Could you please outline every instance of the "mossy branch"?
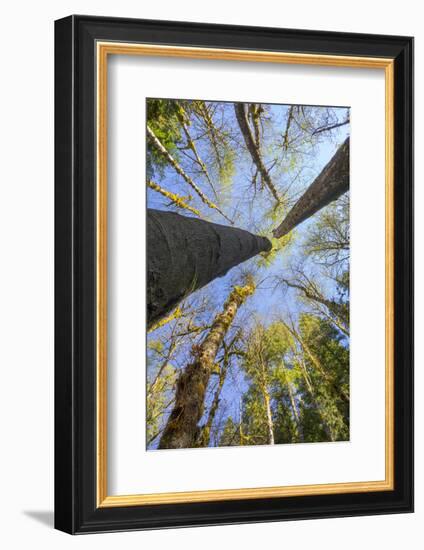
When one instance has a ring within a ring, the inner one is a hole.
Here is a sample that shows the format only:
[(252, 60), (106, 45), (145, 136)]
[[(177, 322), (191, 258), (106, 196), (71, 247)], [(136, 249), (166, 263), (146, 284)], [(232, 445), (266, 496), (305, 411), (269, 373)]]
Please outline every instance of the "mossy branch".
[(148, 328), (148, 333), (152, 332), (164, 326), (169, 323), (173, 320), (180, 318), (183, 316), (183, 309), (178, 306), (171, 314), (163, 318)]
[(220, 213), (229, 223), (233, 224), (233, 221), (228, 218), (220, 209), (219, 207), (210, 200), (188, 174), (183, 169), (180, 165), (167, 150), (160, 141), (149, 126), (147, 124), (147, 134), (153, 146), (173, 168), (192, 188), (200, 198), (204, 204)]
[(192, 207), (183, 200), (179, 195), (166, 190), (157, 184), (148, 179), (147, 184), (150, 188), (159, 193), (170, 200), (173, 204), (179, 208), (187, 210), (191, 212), (200, 218), (201, 216), (200, 211)]
[(189, 131), (187, 123), (187, 116), (182, 106), (180, 105), (181, 112), (177, 115), (185, 135), (187, 142), (188, 147), (190, 148), (194, 155), (195, 159), (206, 179), (214, 194), (217, 199), (218, 197), (216, 190), (210, 176), (206, 166), (199, 154), (197, 148), (193, 139)]

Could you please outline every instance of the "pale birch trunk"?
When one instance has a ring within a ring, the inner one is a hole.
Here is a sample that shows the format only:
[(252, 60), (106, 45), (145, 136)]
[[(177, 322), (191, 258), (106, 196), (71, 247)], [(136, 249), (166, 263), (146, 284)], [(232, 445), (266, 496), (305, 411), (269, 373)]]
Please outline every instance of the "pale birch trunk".
[(274, 437), (274, 428), (273, 424), (271, 406), (271, 402), (268, 390), (266, 387), (263, 387), (262, 390), (265, 404), (266, 412), (267, 427), (268, 437), (268, 444), (273, 445), (275, 444)]

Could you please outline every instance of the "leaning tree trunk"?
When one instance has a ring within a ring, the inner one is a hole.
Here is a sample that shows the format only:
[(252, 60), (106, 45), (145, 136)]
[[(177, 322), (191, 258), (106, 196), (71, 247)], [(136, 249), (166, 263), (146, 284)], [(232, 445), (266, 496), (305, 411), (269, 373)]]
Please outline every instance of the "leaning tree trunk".
[(322, 422), (323, 428), (326, 434), (331, 441), (335, 441), (334, 434), (326, 420), (325, 416), (325, 412), (323, 412), (323, 407), (320, 403), (315, 391), (312, 385), (303, 357), (299, 355), (297, 351), (294, 351), (295, 355), (298, 362), (301, 368), (303, 378), (305, 382), (313, 407), (317, 412), (320, 417)]
[(277, 190), (263, 161), (260, 150), (258, 148), (249, 126), (244, 104), (242, 103), (234, 103), (235, 114), (247, 148), (263, 180), (278, 204), (281, 202)]
[(198, 424), (203, 415), (206, 390), (214, 365), (216, 356), (226, 334), (234, 319), (238, 309), (255, 290), (254, 282), (250, 282), (243, 287), (234, 287), (224, 305), (223, 311), (216, 316), (209, 332), (200, 345), (193, 347), (193, 362), (188, 365), (180, 375), (177, 382), (175, 404), (170, 414), (159, 444), (159, 449), (174, 448), (190, 448), (198, 445), (200, 432)]
[(297, 340), (305, 354), (308, 356), (311, 362), (315, 368), (321, 375), (329, 387), (333, 394), (334, 398), (338, 399), (342, 401), (346, 404), (349, 404), (350, 400), (350, 395), (337, 386), (332, 376), (328, 372), (322, 365), (320, 361), (302, 337), (294, 328), (295, 327), (290, 328), (286, 322), (282, 321), (284, 325), (291, 335)]
[(267, 238), (254, 235), (241, 229), (216, 224), (170, 212), (158, 211), (149, 209), (147, 213), (147, 250), (148, 254), (147, 265), (147, 315), (148, 327), (153, 325), (170, 311), (185, 297), (194, 291), (201, 288), (217, 277), (222, 277), (232, 268), (263, 251), (269, 251), (272, 245)]
[(273, 232), (274, 238), (279, 238), (287, 234), (295, 227), (349, 190), (349, 138), (347, 138), (321, 172), (289, 212), (283, 222)]

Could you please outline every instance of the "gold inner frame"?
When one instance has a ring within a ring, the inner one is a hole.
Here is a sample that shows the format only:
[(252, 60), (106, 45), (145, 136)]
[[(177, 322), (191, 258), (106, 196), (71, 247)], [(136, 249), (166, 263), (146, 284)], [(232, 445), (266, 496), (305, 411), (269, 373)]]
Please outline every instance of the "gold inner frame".
[[(214, 501), (313, 495), (383, 491), (394, 490), (394, 268), (394, 128), (393, 124), (394, 110), (394, 60), (389, 58), (358, 57), (208, 48), (188, 47), (98, 41), (96, 45), (97, 65), (97, 256), (97, 424), (97, 507), (110, 507)], [(372, 481), (217, 490), (108, 496), (107, 489), (107, 63), (109, 55), (130, 55), (258, 62), (379, 69), (384, 69), (385, 73), (385, 237), (385, 321), (386, 325), (385, 364), (385, 480)]]

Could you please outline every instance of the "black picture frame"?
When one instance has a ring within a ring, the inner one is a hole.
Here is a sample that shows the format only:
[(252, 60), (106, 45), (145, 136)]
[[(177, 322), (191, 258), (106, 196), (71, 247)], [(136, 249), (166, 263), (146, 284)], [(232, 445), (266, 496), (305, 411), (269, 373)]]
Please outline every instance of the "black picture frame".
[[(145, 529), (396, 513), (413, 511), (413, 39), (409, 37), (234, 26), (82, 16), (75, 15), (55, 21), (55, 528), (72, 534)], [(395, 324), (394, 355), (394, 490), (388, 491), (190, 503), (98, 508), (96, 502), (96, 171), (95, 44), (98, 40), (292, 52), (343, 56), (384, 57), (393, 59), (395, 64), (394, 97), (394, 179), (395, 291), (394, 302)]]

